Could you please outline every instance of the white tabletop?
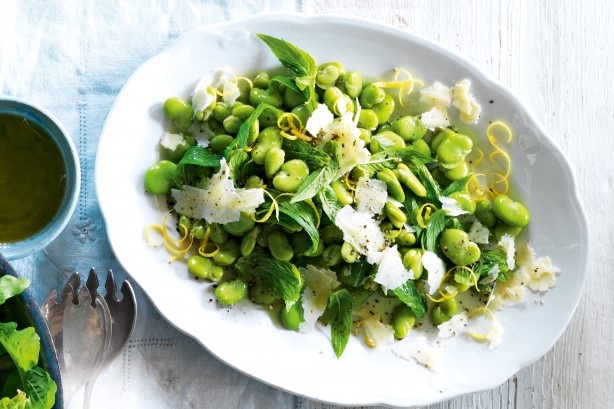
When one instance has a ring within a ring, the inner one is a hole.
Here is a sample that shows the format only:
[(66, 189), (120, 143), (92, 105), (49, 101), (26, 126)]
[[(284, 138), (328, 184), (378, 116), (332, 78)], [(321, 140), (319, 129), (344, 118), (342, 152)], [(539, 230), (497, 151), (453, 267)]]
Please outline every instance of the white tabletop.
[[(611, 273), (614, 219), (611, 201), (614, 188), (614, 87), (611, 80), (614, 69), (614, 6), (607, 0), (553, 2), (510, 0), (490, 1), (324, 0), (268, 1), (178, 1), (164, 0), (131, 2), (62, 0), (4, 0), (0, 6), (0, 93), (33, 98), (53, 111), (71, 132), (83, 158), (85, 192), (71, 226), (47, 251), (14, 263), (19, 270), (32, 277), (42, 269), (51, 273), (36, 283), (39, 302), (52, 287), (59, 287), (71, 270), (86, 271), (91, 267), (120, 269), (109, 250), (94, 194), (92, 161), (99, 132), (115, 96), (131, 72), (181, 34), (199, 26), (264, 11), (295, 11), (307, 13), (337, 13), (366, 17), (407, 30), (456, 50), (518, 94), (566, 155), (575, 174), (591, 225), (590, 261), (584, 295), (566, 332), (547, 355), (522, 370), (496, 389), (464, 396), (428, 408), (612, 408), (614, 371), (614, 311), (610, 298), (614, 292), (614, 281)], [(311, 401), (280, 392), (238, 373), (212, 358), (197, 344), (167, 325), (145, 300), (135, 335), (123, 357), (109, 369), (125, 376), (124, 387), (132, 381), (131, 391), (116, 391), (134, 397), (125, 407), (139, 407), (140, 387), (164, 397), (156, 407), (204, 407), (332, 409), (337, 406)], [(208, 390), (204, 392), (198, 380), (164, 369), (164, 360), (188, 359), (202, 354), (202, 377), (207, 379)], [(71, 239), (81, 246), (77, 252), (67, 251)], [(141, 25), (134, 27), (128, 15), (138, 16)], [(100, 379), (106, 385), (114, 375), (107, 374)], [(61, 82), (64, 93), (57, 95), (57, 85)], [(99, 391), (98, 400), (104, 402), (104, 392)]]

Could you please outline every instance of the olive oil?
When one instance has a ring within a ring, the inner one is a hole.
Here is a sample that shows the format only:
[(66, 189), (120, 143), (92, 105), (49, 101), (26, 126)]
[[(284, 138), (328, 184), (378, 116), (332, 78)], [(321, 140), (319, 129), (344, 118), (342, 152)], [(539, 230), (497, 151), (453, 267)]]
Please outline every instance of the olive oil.
[(66, 187), (66, 170), (60, 150), (51, 137), (42, 128), (32, 121), (17, 115), (0, 113), (0, 243), (7, 243), (19, 241), (31, 236), (44, 228), (54, 217), (59, 210)]

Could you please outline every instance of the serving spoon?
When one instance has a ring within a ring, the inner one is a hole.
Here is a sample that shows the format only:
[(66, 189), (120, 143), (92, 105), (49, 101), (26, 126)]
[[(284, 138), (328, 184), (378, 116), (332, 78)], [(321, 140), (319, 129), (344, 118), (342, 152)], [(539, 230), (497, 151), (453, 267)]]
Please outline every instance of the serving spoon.
[(90, 291), (85, 287), (80, 288), (80, 280), (78, 274), (74, 273), (69, 279), (62, 292), (60, 301), (54, 289), (41, 306), (41, 310), (48, 324), (52, 339), (57, 352), (64, 392), (67, 397), (65, 401), (68, 405), (76, 392), (91, 379), (101, 366), (111, 344), (112, 326), (110, 310), (104, 298), (98, 295), (92, 298)]

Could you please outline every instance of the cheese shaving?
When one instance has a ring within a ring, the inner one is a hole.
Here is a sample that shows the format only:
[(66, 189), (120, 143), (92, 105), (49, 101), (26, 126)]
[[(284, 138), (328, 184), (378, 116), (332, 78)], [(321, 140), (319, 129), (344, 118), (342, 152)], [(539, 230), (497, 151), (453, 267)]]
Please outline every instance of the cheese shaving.
[(256, 208), (264, 202), (264, 193), (262, 188), (245, 189), (241, 188), (235, 188), (233, 182), (230, 178), (230, 169), (223, 158), (220, 163), (220, 170), (210, 178), (206, 180), (203, 188), (185, 185), (182, 190), (172, 189), (171, 194), (176, 201), (175, 208), (179, 213), (197, 219), (204, 219), (210, 223), (218, 223), (223, 224), (238, 221), (242, 213), (253, 214)]

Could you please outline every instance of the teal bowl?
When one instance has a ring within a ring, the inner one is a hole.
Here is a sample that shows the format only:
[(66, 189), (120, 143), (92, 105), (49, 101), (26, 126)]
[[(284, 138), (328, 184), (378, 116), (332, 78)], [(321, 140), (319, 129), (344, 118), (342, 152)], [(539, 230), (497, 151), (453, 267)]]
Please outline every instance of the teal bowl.
[(18, 241), (0, 243), (0, 252), (8, 261), (24, 257), (34, 253), (44, 248), (58, 236), (66, 226), (75, 210), (79, 195), (81, 175), (78, 154), (70, 135), (62, 125), (52, 114), (30, 102), (21, 99), (0, 96), (0, 114), (15, 115), (23, 118), (39, 126), (45, 133), (49, 135), (58, 148), (65, 166), (66, 176), (65, 190), (59, 207), (51, 221), (40, 230), (34, 234)]
[[(28, 327), (33, 327), (40, 338), (40, 353), (38, 365), (47, 371), (57, 386), (54, 408), (62, 409), (64, 405), (62, 394), (62, 385), (58, 359), (48, 327), (39, 307), (32, 294), (28, 289), (27, 289), (18, 296), (9, 298), (4, 304), (0, 305), (0, 322), (16, 322), (18, 330)], [(0, 254), (0, 277), (7, 275), (11, 275), (15, 277), (19, 277), (6, 258)]]

